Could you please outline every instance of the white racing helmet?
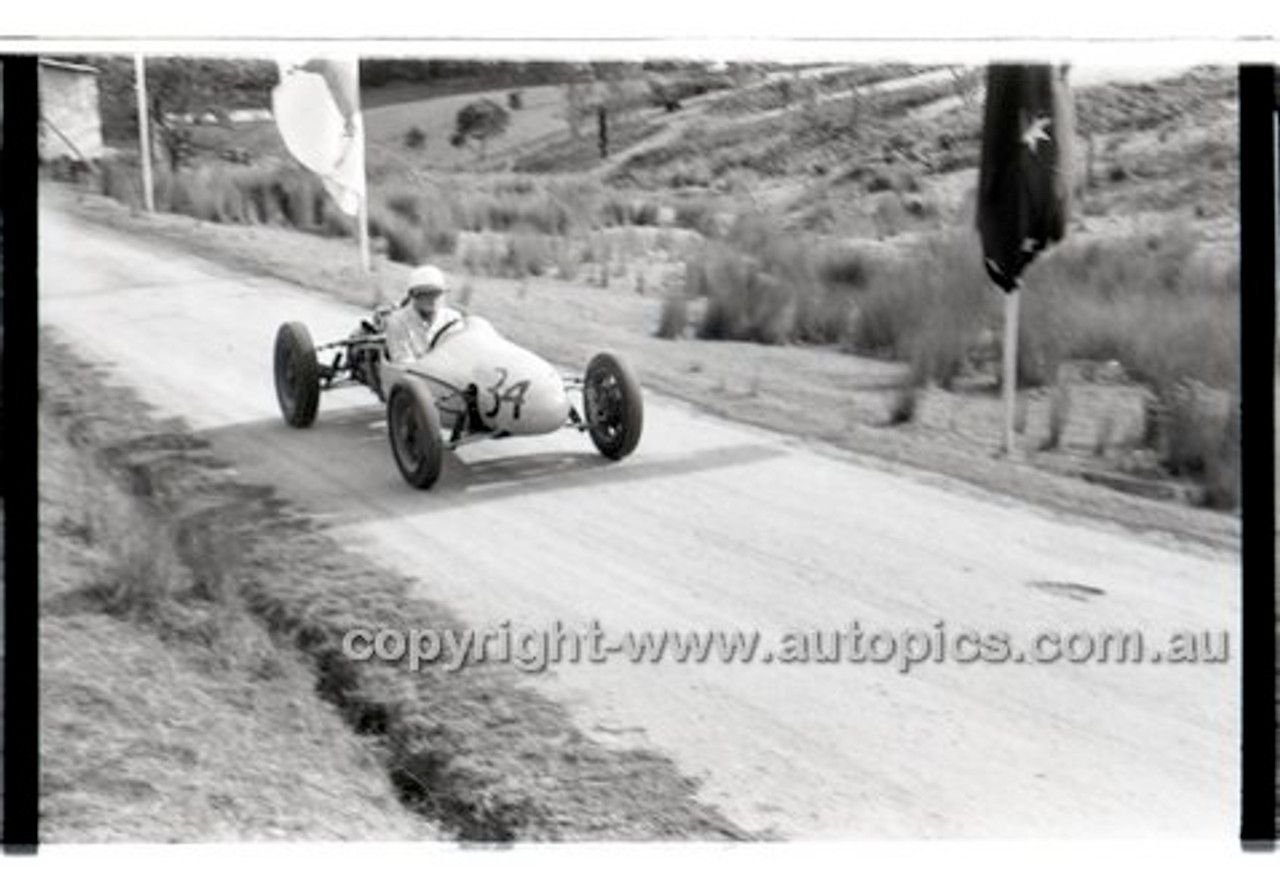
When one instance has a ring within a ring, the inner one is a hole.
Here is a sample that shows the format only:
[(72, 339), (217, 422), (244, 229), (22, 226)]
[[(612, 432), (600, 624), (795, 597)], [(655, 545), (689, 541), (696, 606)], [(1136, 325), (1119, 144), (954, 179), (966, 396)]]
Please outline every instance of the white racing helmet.
[(423, 265), (414, 268), (410, 274), (407, 291), (411, 294), (418, 290), (432, 290), (440, 292), (448, 291), (447, 280), (443, 271), (433, 265)]

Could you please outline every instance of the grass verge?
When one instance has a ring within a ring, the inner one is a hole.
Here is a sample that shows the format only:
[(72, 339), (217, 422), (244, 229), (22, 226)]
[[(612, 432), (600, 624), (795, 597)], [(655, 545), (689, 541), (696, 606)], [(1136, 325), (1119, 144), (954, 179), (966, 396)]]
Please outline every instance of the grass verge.
[[(242, 606), (222, 548), (194, 549), (200, 523), (197, 511), (163, 517), (134, 494), (144, 478), (117, 469), (98, 414), (121, 405), (120, 397), (93, 381), (85, 391), (62, 375), (75, 360), (47, 340), (42, 345), (40, 428), (40, 538), (41, 838), (55, 842), (191, 842), (265, 840), (417, 840), (442, 838), (438, 829), (401, 806), (372, 741), (352, 734), (332, 707), (316, 696), (311, 668), (290, 648), (281, 647)], [(157, 431), (132, 437), (130, 450), (138, 464), (162, 460), (188, 441), (183, 434)]]

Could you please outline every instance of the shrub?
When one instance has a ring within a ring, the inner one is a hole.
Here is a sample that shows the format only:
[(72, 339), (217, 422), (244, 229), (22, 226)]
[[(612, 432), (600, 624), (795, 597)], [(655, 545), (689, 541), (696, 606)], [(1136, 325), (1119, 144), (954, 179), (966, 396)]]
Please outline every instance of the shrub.
[(426, 253), (420, 230), (396, 215), (380, 207), (371, 206), (369, 214), (369, 228), (371, 236), (385, 239), (387, 247), (387, 255), (390, 260), (409, 264), (418, 264)]
[(1215, 449), (1205, 456), (1206, 467), (1202, 497), (1202, 504), (1207, 507), (1226, 509), (1235, 508), (1240, 502), (1240, 461), (1241, 423), (1239, 401), (1232, 396), (1226, 410), (1226, 417), (1222, 424), (1221, 435)]
[(465, 105), (458, 111), (455, 122), (455, 131), (451, 137), (451, 145), (460, 148), (470, 142), (479, 143), (481, 156), (486, 153), (488, 141), (505, 133), (510, 121), (510, 114), (504, 107), (488, 99), (480, 99)]
[(705, 200), (682, 200), (675, 203), (675, 223), (677, 227), (695, 231), (705, 236), (715, 236), (719, 228), (718, 219), (719, 208), (716, 203)]
[(506, 239), (506, 252), (501, 272), (517, 278), (542, 275), (552, 263), (552, 254), (548, 238), (537, 233), (524, 231), (510, 234)]
[(667, 297), (663, 304), (659, 325), (656, 335), (661, 338), (668, 339), (677, 339), (684, 336), (688, 326), (688, 299), (685, 295), (673, 294)]
[(888, 421), (890, 425), (896, 426), (908, 423), (914, 419), (918, 408), (918, 390), (915, 382), (911, 377), (903, 381), (895, 391), (890, 405)]
[(99, 164), (100, 186), (102, 194), (132, 208), (136, 208), (142, 205), (140, 177), (135, 167), (136, 159), (121, 155), (102, 159)]
[(1068, 422), (1071, 409), (1071, 397), (1069, 388), (1061, 383), (1054, 387), (1050, 395), (1048, 423), (1048, 432), (1041, 448), (1045, 450), (1055, 450), (1059, 448)]
[(857, 315), (850, 332), (849, 347), (858, 352), (909, 361), (917, 384), (935, 380), (946, 386), (959, 374), (969, 350), (987, 324), (991, 312), (990, 291), (981, 263), (976, 238), (970, 233), (957, 231), (932, 237), (910, 257), (884, 264), (857, 295)]
[(823, 280), (829, 284), (857, 289), (865, 287), (869, 282), (871, 274), (871, 265), (868, 259), (862, 252), (848, 248), (840, 248), (828, 253), (822, 260), (820, 272)]
[(1234, 390), (1239, 374), (1239, 261), (1216, 260), (1199, 251), (1196, 235), (1183, 223), (1144, 234), (1111, 241), (1068, 242), (1033, 264), (1026, 278), (1023, 303), (1028, 331), (1062, 357), (1119, 361), (1132, 378), (1162, 392), (1186, 377), (1223, 390)]
[(1148, 416), (1154, 423), (1154, 443), (1161, 465), (1172, 474), (1202, 481), (1202, 502), (1211, 507), (1230, 508), (1239, 503), (1240, 409), (1238, 399), (1223, 391), (1215, 390), (1193, 380), (1183, 380), (1156, 396), (1156, 412)]
[(385, 199), (387, 208), (402, 217), (411, 224), (418, 225), (421, 221), (419, 206), (419, 195), (410, 192), (396, 191), (388, 194)]
[(753, 340), (765, 343), (779, 343), (798, 337), (814, 339), (813, 330), (825, 326), (822, 290), (811, 254), (800, 238), (784, 233), (762, 217), (744, 216), (735, 222), (726, 240), (711, 242), (688, 265), (686, 282), (710, 300), (698, 334), (703, 338)]
[(405, 147), (411, 150), (417, 150), (423, 148), (427, 142), (427, 135), (419, 126), (413, 126), (405, 133), (404, 140)]
[(569, 238), (556, 238), (553, 248), (554, 262), (558, 277), (565, 281), (573, 281), (578, 278), (580, 271), (580, 255), (575, 245)]

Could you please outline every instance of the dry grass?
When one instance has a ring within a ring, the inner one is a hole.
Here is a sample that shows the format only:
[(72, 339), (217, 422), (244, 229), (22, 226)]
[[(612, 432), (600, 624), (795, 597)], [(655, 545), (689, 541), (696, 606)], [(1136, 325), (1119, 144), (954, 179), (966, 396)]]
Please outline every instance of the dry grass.
[[(872, 261), (855, 254), (835, 263), (809, 240), (751, 218), (742, 218), (726, 239), (711, 240), (688, 265), (688, 293), (709, 298), (697, 334), (706, 339), (750, 340), (770, 345), (791, 342), (842, 343), (856, 353), (910, 363), (915, 386), (935, 382), (947, 389), (968, 372), (975, 350), (1002, 325), (998, 299), (982, 268), (976, 235), (966, 229), (944, 232), (904, 245), (897, 255)], [(1223, 394), (1239, 386), (1238, 263), (1201, 250), (1193, 228), (1184, 221), (1123, 237), (1069, 241), (1033, 264), (1026, 279), (1019, 339), (1019, 387), (1052, 385), (1067, 360), (1115, 361), (1132, 378), (1162, 397), (1188, 380)], [(1161, 416), (1170, 442), (1184, 445), (1159, 451), (1167, 472), (1192, 477), (1216, 493), (1206, 498), (1217, 506), (1232, 506), (1233, 450), (1222, 445), (1226, 415), (1180, 409)], [(1057, 450), (1070, 415), (1069, 390), (1059, 387), (1052, 390), (1044, 450)]]
[[(539, 276), (551, 272), (568, 281), (576, 280), (583, 266), (683, 254), (697, 235), (680, 229), (716, 226), (714, 204), (680, 201), (669, 204), (602, 190), (594, 181), (578, 178), (494, 177), (475, 187), (467, 182), (419, 181), (399, 173), (381, 175), (371, 188), (369, 224), (374, 247), (392, 261), (412, 265), (429, 261), (446, 264), (455, 256), (468, 271), (507, 277)], [(290, 165), (258, 168), (213, 164), (158, 175), (156, 190), (157, 210), (217, 223), (270, 225), (341, 238), (352, 237), (355, 223), (338, 209), (314, 177)], [(136, 161), (123, 154), (103, 163), (100, 173), (100, 191), (135, 210), (142, 206), (141, 179)]]
[(423, 839), (437, 834), (401, 807), (372, 750), (349, 733), (334, 710), (314, 697), (312, 675), (298, 657), (278, 647), (236, 602), (215, 535), (184, 555), (174, 530), (142, 507), (130, 493), (131, 479), (114, 477), (96, 458), (91, 426), (63, 400), (58, 384), (41, 375), (47, 399), (41, 422), (41, 836), (50, 841), (197, 841), (295, 839)]
[[(161, 167), (155, 170), (155, 208), (162, 213), (174, 213), (212, 222), (282, 226), (329, 235), (345, 235), (353, 231), (351, 224), (338, 210), (314, 176), (292, 165), (284, 164), (268, 167), (250, 167), (212, 163), (193, 168), (182, 168), (175, 174)], [(99, 185), (102, 193), (134, 209), (144, 205), (140, 170), (136, 156), (122, 153), (100, 162)]]
[[(912, 362), (919, 379), (948, 384), (958, 373), (978, 338), (1000, 322), (999, 306), (982, 267), (976, 235), (967, 230), (948, 230), (903, 246), (896, 259), (869, 259), (855, 254), (833, 259), (806, 239), (745, 217), (725, 240), (713, 240), (689, 263), (690, 290), (712, 298), (712, 315), (701, 333), (705, 337), (778, 343), (787, 340), (830, 343), (846, 340), (854, 351)], [(1228, 390), (1238, 381), (1238, 264), (1198, 251), (1194, 229), (1181, 222), (1123, 239), (1071, 240), (1032, 265), (1026, 280), (1019, 350), (1021, 386), (1052, 382), (1065, 359), (1116, 360), (1134, 377), (1158, 391), (1185, 377)]]
[(470, 274), (509, 278), (552, 276), (568, 282), (586, 278), (607, 287), (610, 277), (626, 279), (631, 271), (630, 264), (642, 261), (664, 267), (674, 263), (681, 257), (696, 250), (702, 239), (694, 233), (655, 227), (623, 227), (591, 232), (580, 237), (551, 235), (531, 231), (460, 233), (454, 253), (455, 262)]
[(853, 251), (815, 251), (803, 237), (785, 232), (763, 217), (748, 215), (737, 218), (726, 237), (708, 242), (686, 263), (686, 293), (709, 298), (698, 329), (699, 337), (714, 340), (748, 340), (766, 344), (839, 342), (847, 335), (854, 316), (853, 286), (865, 278), (866, 260)]
[(1232, 389), (1239, 377), (1239, 261), (1224, 260), (1199, 250), (1195, 230), (1185, 222), (1175, 222), (1155, 231), (1118, 238), (1069, 241), (1030, 269), (1025, 287), (1028, 326), (1061, 357), (1119, 361), (1128, 373), (1158, 392), (1185, 377), (1222, 389)]

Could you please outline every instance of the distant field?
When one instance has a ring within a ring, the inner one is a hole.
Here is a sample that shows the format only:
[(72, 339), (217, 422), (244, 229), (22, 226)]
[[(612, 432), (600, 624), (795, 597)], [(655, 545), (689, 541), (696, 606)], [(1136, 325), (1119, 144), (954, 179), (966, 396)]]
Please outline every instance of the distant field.
[[(371, 147), (384, 146), (393, 149), (420, 166), (446, 170), (474, 167), (477, 152), (469, 147), (458, 149), (449, 144), (458, 111), (469, 103), (488, 98), (511, 111), (511, 124), (505, 134), (492, 140), (487, 148), (488, 157), (495, 158), (534, 141), (566, 131), (563, 94), (559, 85), (520, 89), (523, 108), (513, 111), (508, 108), (508, 89), (454, 95), (365, 109), (366, 132)], [(404, 135), (416, 126), (426, 134), (426, 145), (419, 149), (407, 149)]]

